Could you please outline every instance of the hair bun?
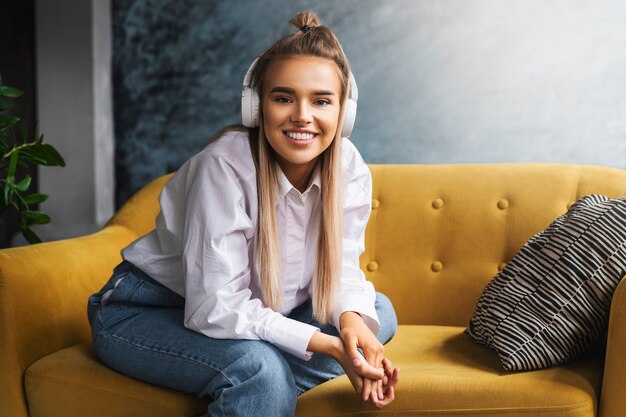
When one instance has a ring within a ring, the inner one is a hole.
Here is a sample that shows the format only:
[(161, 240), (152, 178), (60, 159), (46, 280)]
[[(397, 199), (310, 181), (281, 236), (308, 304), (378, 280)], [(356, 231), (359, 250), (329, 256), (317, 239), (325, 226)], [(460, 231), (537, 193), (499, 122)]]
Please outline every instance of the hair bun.
[(315, 12), (311, 11), (304, 11), (299, 13), (289, 21), (291, 25), (304, 33), (306, 33), (312, 30), (316, 30), (317, 27), (321, 26), (319, 19)]

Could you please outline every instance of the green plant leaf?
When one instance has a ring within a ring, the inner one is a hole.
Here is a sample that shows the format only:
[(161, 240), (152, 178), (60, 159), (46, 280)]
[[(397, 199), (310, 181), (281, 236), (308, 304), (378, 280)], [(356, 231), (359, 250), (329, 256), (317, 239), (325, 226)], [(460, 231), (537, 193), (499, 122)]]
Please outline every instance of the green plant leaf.
[(21, 212), (25, 210), (28, 210), (29, 208), (28, 204), (26, 203), (24, 199), (19, 192), (15, 192), (14, 194), (17, 199), (17, 204), (16, 208)]
[(14, 116), (8, 115), (0, 115), (0, 131), (6, 130), (7, 129), (14, 124), (20, 121), (20, 118)]
[(50, 155), (50, 159), (49, 159), (53, 164), (55, 166), (60, 166), (64, 167), (65, 166), (65, 162), (63, 158), (57, 150), (50, 144), (42, 144)]
[(28, 174), (23, 180), (16, 184), (16, 187), (18, 190), (23, 192), (27, 190), (30, 185), (32, 179)]
[(26, 227), (21, 229), (22, 234), (27, 241), (31, 244), (41, 243), (41, 240), (38, 235), (33, 232), (30, 228)]
[(4, 193), (4, 204), (7, 206), (9, 206), (10, 202), (10, 198), (12, 197), (13, 190), (9, 184), (7, 183), (5, 184), (3, 184), (4, 190), (3, 195)]
[(14, 107), (14, 104), (9, 102), (4, 101), (0, 101), (0, 111), (3, 111), (8, 110)]
[(33, 221), (36, 224), (45, 224), (50, 222), (50, 217), (44, 213), (37, 211), (25, 210), (27, 211), (23, 211), (23, 215), (28, 219)]
[(27, 148), (23, 148), (22, 147), (21, 152), (22, 159), (28, 160), (29, 162), (33, 162), (42, 165), (46, 165), (46, 160), (34, 154)]
[(9, 177), (13, 177), (15, 174), (16, 167), (19, 155), (19, 149), (15, 149), (12, 153), (7, 173), (8, 178)]
[(65, 166), (65, 161), (54, 147), (49, 144), (34, 142), (21, 149), (22, 154), (26, 157), (42, 165), (49, 166)]
[(24, 92), (16, 88), (5, 86), (0, 86), (0, 96), (15, 98), (20, 97), (23, 93)]
[(35, 193), (24, 197), (24, 201), (29, 205), (33, 205), (41, 203), (47, 200), (49, 196), (45, 194), (39, 193)]

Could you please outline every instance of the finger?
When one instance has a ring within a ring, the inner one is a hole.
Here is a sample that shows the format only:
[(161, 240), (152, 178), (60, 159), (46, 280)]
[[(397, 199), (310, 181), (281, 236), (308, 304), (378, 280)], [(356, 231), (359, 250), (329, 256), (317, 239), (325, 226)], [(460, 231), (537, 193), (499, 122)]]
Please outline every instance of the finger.
[(364, 355), (367, 361), (374, 367), (378, 368), (382, 366), (383, 352), (383, 346), (379, 343), (374, 345), (367, 345), (361, 346)]
[[(381, 369), (383, 372), (383, 378), (384, 376), (384, 368), (382, 365), (383, 356), (381, 350), (376, 356), (376, 367)], [(382, 385), (382, 378), (376, 382), (375, 386), (376, 392), (377, 390), (378, 397), (381, 401), (384, 397), (383, 398)]]
[(389, 382), (389, 386), (391, 387), (395, 387), (399, 381), (399, 372), (400, 372), (399, 368), (394, 368), (392, 375)]
[(390, 360), (384, 357), (382, 363), (385, 375), (383, 378), (383, 386), (385, 386), (389, 384), (389, 380), (391, 379), (393, 372), (392, 364)]
[(371, 380), (367, 379), (364, 379), (363, 389), (362, 394), (363, 401), (367, 401), (369, 399), (371, 392)]
[(378, 407), (378, 403), (382, 400), (382, 397), (378, 397), (377, 390), (377, 381), (371, 380), (372, 386), (370, 398), (370, 399), (373, 404), (374, 405)]
[(355, 367), (359, 365), (363, 357), (358, 350), (358, 339), (354, 336), (348, 335), (344, 340), (344, 344), (348, 352), (349, 357), (353, 363)]
[(390, 404), (395, 398), (395, 391), (394, 387), (390, 386), (389, 388), (388, 386), (388, 391), (386, 397), (380, 401), (378, 402), (377, 406), (380, 410), (381, 409)]
[(387, 357), (383, 358), (382, 364), (386, 374), (389, 375), (391, 375), (393, 368), (392, 363)]
[(353, 363), (354, 369), (360, 376), (371, 379), (376, 379), (376, 380), (384, 378), (384, 370), (381, 368), (376, 368), (367, 362), (364, 357), (357, 352), (359, 356), (359, 361), (354, 360)]
[(355, 386), (354, 386), (356, 391), (359, 395), (362, 393), (364, 385), (364, 379), (360, 377), (359, 376), (357, 380), (356, 381)]
[(394, 387), (390, 386), (387, 393), (387, 397), (381, 401), (379, 403), (379, 408), (382, 408), (388, 405), (395, 400), (395, 391)]
[[(373, 385), (373, 389), (375, 389), (379, 400), (383, 400), (384, 396), (382, 388), (382, 378), (381, 378), (374, 384)], [(383, 378), (384, 376), (384, 368), (382, 362), (384, 358), (383, 353), (382, 346), (381, 349), (377, 352), (376, 357), (376, 365), (374, 365), (378, 368), (381, 368), (383, 372)]]

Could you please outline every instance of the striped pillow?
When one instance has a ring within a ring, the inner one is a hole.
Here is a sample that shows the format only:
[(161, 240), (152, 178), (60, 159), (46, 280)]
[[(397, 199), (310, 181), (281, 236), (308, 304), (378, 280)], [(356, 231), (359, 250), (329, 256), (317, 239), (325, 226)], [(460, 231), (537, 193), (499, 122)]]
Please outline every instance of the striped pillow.
[(591, 348), (606, 332), (612, 295), (618, 283), (626, 274), (626, 197), (612, 199), (599, 195), (588, 195), (576, 202), (568, 212), (558, 218), (545, 230), (532, 237), (500, 273), (491, 280), (478, 300), (476, 310), (465, 331), (477, 342), (497, 351), (505, 370), (528, 370), (560, 365), (577, 358)]

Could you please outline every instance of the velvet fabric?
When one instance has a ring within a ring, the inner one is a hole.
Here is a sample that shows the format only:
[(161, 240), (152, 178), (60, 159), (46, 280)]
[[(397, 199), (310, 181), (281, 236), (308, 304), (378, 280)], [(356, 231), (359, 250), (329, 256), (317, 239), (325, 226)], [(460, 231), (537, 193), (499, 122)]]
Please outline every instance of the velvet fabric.
[[(595, 193), (613, 197), (626, 196), (626, 171), (612, 168), (565, 164), (516, 163), (512, 164), (412, 165), (370, 165), (373, 176), (373, 209), (366, 233), (366, 248), (360, 263), (369, 280), (393, 302), (400, 324), (397, 335), (385, 348), (386, 355), (402, 370), (395, 402), (380, 413), (392, 415), (553, 416), (586, 416), (619, 417), (626, 408), (626, 396), (622, 395), (626, 365), (622, 354), (626, 349), (626, 285), (623, 280), (617, 287), (611, 308), (608, 337), (586, 356), (564, 366), (522, 373), (503, 372), (496, 353), (475, 343), (463, 331), (486, 284), (530, 238), (567, 210), (568, 205), (585, 195)], [(90, 343), (86, 309), (87, 297), (102, 286), (121, 259), (119, 250), (136, 238), (152, 229), (158, 209), (157, 196), (170, 174), (154, 180), (130, 199), (102, 229), (92, 235), (0, 251), (0, 417), (165, 416), (190, 416), (202, 413), (208, 400), (152, 386), (114, 372), (97, 361)], [(306, 392), (298, 401), (296, 416), (363, 416), (375, 414), (376, 408), (358, 399), (345, 375)]]

